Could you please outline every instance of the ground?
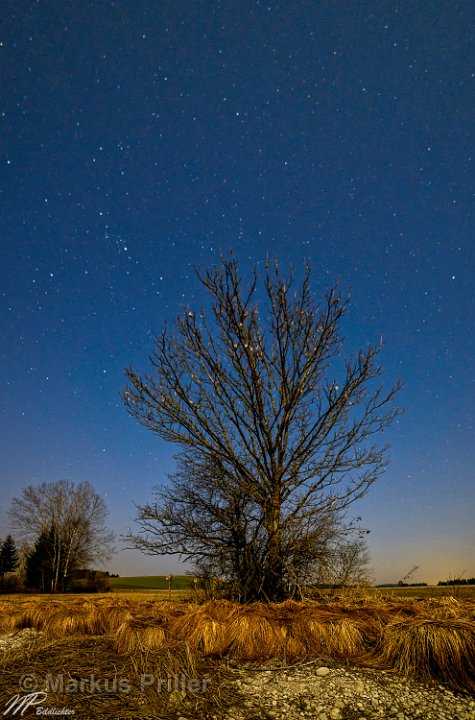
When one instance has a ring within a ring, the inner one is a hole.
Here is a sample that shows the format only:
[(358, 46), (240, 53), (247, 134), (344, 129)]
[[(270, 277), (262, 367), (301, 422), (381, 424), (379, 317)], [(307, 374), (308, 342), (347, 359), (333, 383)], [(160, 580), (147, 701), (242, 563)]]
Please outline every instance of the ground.
[[(399, 720), (475, 720), (473, 649), (475, 636), (474, 601), (454, 598), (363, 600), (335, 598), (324, 603), (287, 603), (267, 607), (260, 604), (243, 608), (224, 601), (201, 604), (157, 599), (157, 594), (132, 594), (91, 598), (17, 597), (2, 600), (3, 635), (0, 639), (0, 693), (4, 714), (14, 715), (14, 706), (8, 711), (8, 702), (26, 702), (23, 698), (34, 692), (44, 693), (31, 700), (45, 705), (43, 714), (70, 714), (77, 718), (123, 719), (218, 720), (373, 720), (390, 717)], [(464, 678), (435, 657), (427, 667), (433, 675), (418, 676), (427, 658), (406, 657), (407, 646), (418, 652), (420, 632), (424, 643), (447, 640), (444, 653), (457, 647), (468, 673)], [(411, 634), (394, 656), (381, 643), (381, 638), (392, 640), (395, 631)], [(308, 633), (317, 633), (328, 652), (310, 652)], [(407, 663), (406, 672), (394, 670), (403, 656)], [(24, 716), (38, 714), (35, 705), (25, 710)], [(378, 631), (382, 637), (370, 637), (368, 633)]]

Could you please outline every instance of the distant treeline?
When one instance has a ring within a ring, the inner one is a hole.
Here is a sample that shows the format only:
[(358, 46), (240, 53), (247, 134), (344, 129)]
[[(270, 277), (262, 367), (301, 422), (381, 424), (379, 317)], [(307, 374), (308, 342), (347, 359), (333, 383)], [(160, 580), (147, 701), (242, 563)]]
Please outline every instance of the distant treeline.
[(410, 583), (410, 584), (399, 581), (398, 583), (388, 583), (376, 585), (375, 587), (380, 588), (406, 587), (426, 587), (428, 583), (424, 582)]
[(466, 579), (455, 579), (451, 580), (441, 581), (438, 582), (438, 586), (448, 586), (471, 585), (475, 585), (475, 578), (470, 578)]

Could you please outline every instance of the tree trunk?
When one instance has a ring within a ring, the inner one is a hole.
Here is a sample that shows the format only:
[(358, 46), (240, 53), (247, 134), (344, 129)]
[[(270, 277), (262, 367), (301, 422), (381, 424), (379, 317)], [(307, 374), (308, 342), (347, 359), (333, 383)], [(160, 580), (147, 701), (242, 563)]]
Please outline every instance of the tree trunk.
[(285, 598), (284, 577), (284, 567), (282, 555), (280, 518), (281, 508), (280, 492), (275, 491), (272, 496), (269, 510), (267, 526), (268, 539), (266, 568), (263, 589), (264, 593), (269, 600), (279, 600)]
[(58, 588), (59, 580), (59, 576), (61, 561), (61, 555), (62, 545), (60, 537), (56, 534), (55, 541), (55, 553), (53, 573), (52, 584), (52, 592), (56, 592)]

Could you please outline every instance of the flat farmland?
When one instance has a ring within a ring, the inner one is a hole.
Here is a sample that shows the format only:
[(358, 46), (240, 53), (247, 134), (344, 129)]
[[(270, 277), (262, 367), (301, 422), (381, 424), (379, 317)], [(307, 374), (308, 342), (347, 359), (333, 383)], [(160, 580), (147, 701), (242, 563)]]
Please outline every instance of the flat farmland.
[(475, 599), (475, 585), (459, 585), (457, 586), (431, 586), (395, 587), (389, 587), (371, 588), (369, 592), (396, 598), (444, 598), (448, 598), (452, 597), (458, 599)]
[[(126, 577), (110, 578), (109, 582), (112, 592), (127, 591), (136, 591), (147, 590), (168, 591), (169, 587), (168, 581), (165, 576), (136, 576), (131, 577)], [(177, 576), (173, 578), (171, 585), (172, 591), (176, 591), (193, 590), (194, 587), (193, 578), (186, 576)]]
[[(461, 585), (457, 586), (418, 586), (370, 587), (363, 589), (349, 589), (344, 591), (327, 589), (322, 590), (318, 593), (325, 597), (339, 596), (343, 591), (344, 595), (349, 597), (365, 595), (369, 597), (420, 598), (436, 598), (451, 597), (463, 599), (475, 599), (475, 585)], [(133, 576), (129, 577), (110, 578), (109, 583), (113, 592), (122, 594), (126, 592), (157, 591), (168, 593), (168, 582), (165, 576)], [(182, 593), (189, 592), (191, 598), (195, 593), (193, 577), (176, 575), (172, 582), (172, 597), (177, 597)]]

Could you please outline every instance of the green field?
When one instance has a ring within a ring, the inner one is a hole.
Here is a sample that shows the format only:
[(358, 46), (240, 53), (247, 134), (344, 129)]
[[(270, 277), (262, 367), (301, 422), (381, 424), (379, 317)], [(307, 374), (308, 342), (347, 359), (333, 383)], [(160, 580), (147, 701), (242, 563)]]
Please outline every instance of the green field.
[[(464, 599), (475, 597), (475, 586), (426, 586), (396, 587), (375, 587), (357, 591), (349, 589), (343, 590), (343, 594), (360, 594), (386, 596), (421, 598), (453, 597)], [(113, 592), (168, 591), (168, 582), (165, 576), (137, 576), (129, 577), (110, 578), (109, 582)], [(194, 591), (193, 577), (176, 575), (172, 583), (172, 591)], [(322, 591), (324, 595), (341, 594), (341, 590), (327, 590)]]
[[(131, 591), (150, 590), (169, 590), (168, 581), (165, 576), (138, 576), (136, 577), (128, 577), (110, 578), (109, 582), (113, 591), (120, 591), (127, 590)], [(189, 576), (182, 576), (176, 575), (172, 582), (172, 590), (193, 590), (193, 578)]]

